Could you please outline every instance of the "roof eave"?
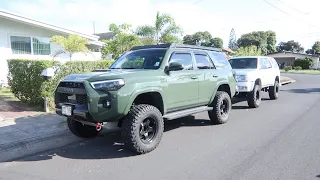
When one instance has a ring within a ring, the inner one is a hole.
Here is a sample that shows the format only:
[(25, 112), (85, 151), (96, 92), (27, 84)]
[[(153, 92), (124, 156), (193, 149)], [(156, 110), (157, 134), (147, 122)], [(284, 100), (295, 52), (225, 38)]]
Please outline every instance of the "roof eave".
[(19, 15), (9, 12), (5, 11), (0, 9), (0, 16), (8, 19), (17, 21), (31, 25), (38, 26), (38, 27), (47, 29), (61, 33), (68, 34), (76, 34), (84, 38), (86, 38), (90, 40), (97, 41), (99, 38), (99, 36), (86, 34), (78, 32), (60, 27), (43, 22), (32, 19), (31, 18), (23, 17)]

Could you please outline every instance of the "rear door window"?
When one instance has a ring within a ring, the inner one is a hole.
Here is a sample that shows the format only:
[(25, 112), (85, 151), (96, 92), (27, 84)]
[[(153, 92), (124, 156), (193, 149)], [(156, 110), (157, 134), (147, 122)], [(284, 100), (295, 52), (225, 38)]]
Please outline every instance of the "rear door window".
[(198, 69), (214, 69), (214, 66), (208, 55), (204, 54), (200, 54), (196, 53), (194, 54), (195, 56), (196, 64)]
[(169, 60), (170, 64), (172, 62), (178, 62), (182, 64), (184, 68), (184, 70), (193, 70), (193, 63), (191, 54), (189, 53), (174, 52), (171, 56), (170, 61)]
[(210, 52), (209, 54), (217, 70), (218, 69), (232, 69), (232, 68), (225, 54), (221, 52)]

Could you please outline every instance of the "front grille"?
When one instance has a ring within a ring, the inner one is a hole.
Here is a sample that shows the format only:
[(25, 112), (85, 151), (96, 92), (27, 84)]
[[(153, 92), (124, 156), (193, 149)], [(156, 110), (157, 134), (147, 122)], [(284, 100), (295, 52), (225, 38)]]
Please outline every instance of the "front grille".
[(84, 89), (85, 88), (83, 83), (75, 82), (60, 82), (59, 87), (63, 87), (74, 88), (79, 88)]
[(73, 95), (73, 94), (60, 93), (60, 95), (59, 102), (64, 103), (71, 103), (76, 104), (83, 105), (88, 103), (87, 96), (88, 95), (83, 95), (77, 94)]
[[(68, 103), (82, 105), (86, 105), (88, 102), (88, 98), (86, 94), (82, 94), (86, 92), (82, 92), (80, 91), (80, 94), (78, 90), (77, 91), (73, 91), (77, 94), (72, 94), (62, 91), (57, 92), (56, 97), (55, 95), (56, 101), (56, 102), (63, 103)], [(75, 82), (60, 82), (58, 87), (62, 87), (78, 89), (85, 89), (85, 87), (83, 83)]]

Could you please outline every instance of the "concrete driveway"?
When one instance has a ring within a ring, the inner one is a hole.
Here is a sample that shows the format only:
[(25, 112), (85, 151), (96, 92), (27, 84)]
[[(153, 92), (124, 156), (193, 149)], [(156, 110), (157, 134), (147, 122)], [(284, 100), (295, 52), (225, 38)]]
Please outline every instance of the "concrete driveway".
[(312, 75), (285, 75), (296, 79), (296, 83), (281, 86), (280, 99), (276, 101), (268, 100), (267, 93), (263, 93), (266, 98), (258, 109), (247, 109), (247, 102), (239, 102), (234, 104), (230, 119), (227, 124), (213, 126), (209, 125), (207, 114), (203, 113), (190, 117), (166, 123), (166, 131), (159, 147), (151, 153), (145, 155), (135, 156), (130, 152), (123, 149), (120, 139), (115, 135), (110, 135), (92, 140), (70, 145), (65, 147), (27, 157), (14, 162), (0, 163), (0, 179), (71, 179), (117, 179), (148, 180), (157, 179), (161, 180), (178, 179), (184, 180), (207, 179), (216, 179), (221, 180), (228, 179), (243, 180), (298, 179), (320, 179), (320, 133), (319, 129), (320, 125), (319, 117), (320, 107), (320, 76)]

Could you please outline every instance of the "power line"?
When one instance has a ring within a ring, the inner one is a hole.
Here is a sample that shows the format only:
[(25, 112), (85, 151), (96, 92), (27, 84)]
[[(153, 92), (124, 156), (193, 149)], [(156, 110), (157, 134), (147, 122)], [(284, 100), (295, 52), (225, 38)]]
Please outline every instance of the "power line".
[(205, 0), (199, 0), (197, 1), (193, 4), (197, 4)]
[(292, 17), (293, 16), (288, 13), (277, 7), (269, 2), (265, 0), (262, 0), (267, 3), (273, 7), (286, 14)]
[(309, 22), (307, 22), (301, 19), (295, 17), (283, 10), (272, 4), (268, 1), (266, 0), (262, 0), (271, 6), (277, 9), (287, 15), (295, 19), (295, 20), (299, 20), (303, 22), (308, 23), (310, 25), (320, 28), (319, 26), (312, 24)]
[(287, 4), (280, 0), (276, 0), (278, 1), (292, 9), (302, 14), (307, 15), (308, 13), (303, 12), (298, 9), (297, 9), (294, 7), (288, 4)]

